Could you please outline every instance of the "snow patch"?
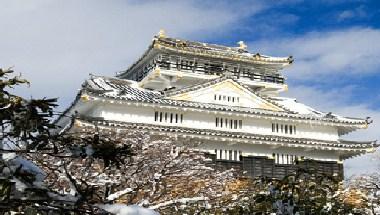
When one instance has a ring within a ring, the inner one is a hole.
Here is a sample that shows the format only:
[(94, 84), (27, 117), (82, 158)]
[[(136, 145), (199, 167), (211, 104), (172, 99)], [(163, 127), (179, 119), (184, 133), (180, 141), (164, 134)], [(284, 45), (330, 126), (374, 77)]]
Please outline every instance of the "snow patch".
[(155, 209), (166, 206), (176, 203), (186, 204), (187, 203), (193, 203), (199, 201), (206, 201), (209, 199), (206, 197), (194, 197), (192, 198), (184, 198), (172, 200), (161, 203), (158, 204), (150, 207), (151, 209)]
[(300, 114), (309, 114), (319, 116), (323, 115), (323, 113), (312, 108), (304, 104), (297, 102), (296, 99), (292, 98), (280, 97), (275, 97), (275, 102), (278, 103), (288, 109), (292, 111), (296, 112)]
[(4, 153), (2, 154), (2, 158), (4, 161), (8, 161), (14, 159), (16, 157), (16, 153)]
[(107, 199), (112, 201), (113, 200), (117, 199), (118, 198), (123, 195), (124, 195), (133, 191), (133, 189), (131, 188), (126, 188), (126, 189), (116, 192), (108, 196)]
[(141, 207), (137, 205), (133, 205), (115, 204), (107, 204), (103, 205), (98, 205), (96, 206), (111, 213), (118, 215), (159, 215), (159, 213), (153, 210)]

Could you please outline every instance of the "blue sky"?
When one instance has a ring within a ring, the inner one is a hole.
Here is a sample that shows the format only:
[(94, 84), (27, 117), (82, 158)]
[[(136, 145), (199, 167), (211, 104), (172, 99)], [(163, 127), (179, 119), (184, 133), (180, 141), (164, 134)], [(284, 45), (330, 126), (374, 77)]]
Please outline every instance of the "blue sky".
[[(370, 29), (376, 31), (380, 28), (380, 1), (297, 1), (293, 2), (284, 2), (276, 4), (271, 7), (256, 14), (243, 18), (235, 28), (237, 28), (221, 38), (210, 38), (208, 42), (221, 43), (235, 46), (234, 42), (240, 40), (248, 41), (252, 44), (251, 51), (257, 51), (268, 50), (263, 54), (278, 55), (293, 55), (291, 46), (284, 50), (280, 50), (276, 47), (271, 45), (272, 41), (299, 39), (311, 34), (317, 34), (322, 37), (329, 35), (333, 32), (337, 34), (348, 31), (353, 32), (365, 29)], [(321, 79), (317, 74), (317, 77), (290, 79), (288, 81), (289, 85), (305, 85), (315, 87), (321, 89), (344, 89), (348, 86), (354, 87), (347, 100), (347, 104), (367, 103), (371, 108), (379, 110), (380, 106), (380, 87), (377, 87), (380, 81), (379, 62), (375, 66), (368, 68), (363, 68), (363, 72), (359, 71), (353, 75), (348, 71), (343, 71), (336, 74), (330, 72), (327, 77)], [(256, 50), (255, 43), (261, 44), (263, 40), (268, 42), (262, 49)], [(297, 64), (297, 59), (304, 57), (295, 55), (295, 64)], [(367, 42), (380, 43), (379, 39)], [(356, 41), (347, 41), (355, 45)], [(291, 67), (288, 72), (293, 72)], [(313, 61), (313, 57), (307, 60)], [(299, 44), (294, 43), (295, 46)], [(345, 67), (344, 70), (349, 69)]]
[[(313, 1), (291, 0), (263, 1), (191, 0), (187, 1), (89, 0), (15, 0), (11, 1), (0, 0), (0, 25), (2, 29), (0, 36), (0, 67), (14, 66), (14, 69), (32, 82), (32, 87), (18, 89), (17, 92), (28, 97), (58, 97), (62, 110), (72, 101), (80, 86), (90, 73), (102, 75), (113, 75), (117, 72), (126, 68), (141, 55), (150, 43), (152, 37), (163, 27), (169, 36), (233, 46), (240, 40), (247, 42), (249, 51), (276, 56), (294, 56), (295, 60), (294, 64), (283, 72), (288, 79), (289, 89), (287, 96), (295, 97), (300, 101), (323, 111), (336, 113), (347, 116), (365, 117), (370, 116), (375, 120), (368, 130), (353, 133), (344, 138), (368, 140), (380, 139), (380, 89), (378, 85), (380, 78), (380, 2), (361, 0), (329, 0)], [(368, 155), (345, 162), (345, 167), (348, 174), (375, 170), (376, 162)]]

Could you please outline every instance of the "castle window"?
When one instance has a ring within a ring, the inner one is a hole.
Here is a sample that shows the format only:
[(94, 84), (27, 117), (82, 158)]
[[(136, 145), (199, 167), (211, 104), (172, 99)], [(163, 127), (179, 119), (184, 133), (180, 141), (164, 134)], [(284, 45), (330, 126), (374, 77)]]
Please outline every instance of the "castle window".
[(177, 57), (176, 65), (176, 69), (179, 70), (181, 69), (181, 62), (180, 64), (181, 60), (181, 57), (179, 57), (178, 59)]
[(224, 95), (214, 94), (214, 100), (217, 101), (217, 100), (221, 101), (225, 101), (229, 103), (238, 103), (239, 101), (239, 97), (234, 96), (230, 96)]
[(297, 159), (298, 159), (297, 156), (293, 155), (285, 154), (275, 153), (277, 154), (273, 154), (275, 160), (275, 164), (290, 165), (291, 165), (295, 164)]
[(215, 120), (215, 127), (225, 128), (234, 129), (234, 130), (238, 129), (242, 129), (242, 120), (233, 119), (223, 118), (216, 117)]
[(158, 121), (158, 113), (159, 115), (158, 111), (155, 111), (155, 115), (154, 118), (155, 116), (154, 120), (157, 121)]
[(216, 157), (217, 160), (237, 161), (240, 161), (240, 157), (241, 151), (235, 150), (229, 150), (215, 149)]
[(294, 125), (282, 124), (276, 123), (272, 123), (272, 132), (275, 133), (282, 133), (286, 134), (295, 135), (296, 133), (296, 126)]
[[(154, 121), (159, 122), (164, 122), (172, 124), (175, 123), (182, 123), (183, 121), (183, 114), (174, 113), (170, 113), (164, 112), (155, 111), (154, 114)], [(180, 116), (180, 120), (179, 118)]]

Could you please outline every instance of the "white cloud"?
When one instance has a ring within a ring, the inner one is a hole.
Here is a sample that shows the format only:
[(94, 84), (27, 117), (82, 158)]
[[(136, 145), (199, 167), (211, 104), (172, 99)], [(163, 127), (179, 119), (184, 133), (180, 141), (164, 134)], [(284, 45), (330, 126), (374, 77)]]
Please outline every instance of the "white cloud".
[(337, 15), (337, 20), (340, 22), (351, 19), (356, 18), (362, 18), (367, 16), (367, 14), (363, 5), (360, 6), (351, 10), (345, 10), (341, 12)]
[(0, 8), (0, 26), (2, 26), (2, 33), (0, 37), (0, 67), (16, 66), (14, 69), (32, 82), (31, 88), (19, 90), (23, 95), (39, 97), (43, 96), (52, 97), (59, 96), (61, 104), (67, 105), (72, 99), (77, 89), (89, 73), (104, 75), (113, 75), (118, 71), (125, 69), (143, 53), (149, 44), (153, 36), (161, 28), (166, 29), (168, 36), (191, 38), (214, 36), (225, 31), (241, 18), (255, 13), (262, 10), (263, 6), (252, 1), (250, 5), (240, 10), (240, 3), (232, 4), (223, 1), (219, 2), (181, 1), (132, 1), (116, 0), (111, 2), (98, 0), (94, 1), (86, 0), (82, 1), (66, 0), (49, 1), (45, 0), (27, 1), (5, 1)]
[(341, 11), (343, 12), (339, 13), (338, 17), (338, 21), (341, 21), (353, 18), (355, 15), (354, 11), (350, 10), (344, 10), (346, 11)]
[(369, 28), (352, 28), (348, 29), (325, 32), (312, 32), (305, 35), (267, 41), (259, 41), (254, 43), (249, 47), (254, 47), (266, 54), (281, 55), (293, 55), (295, 58), (295, 64), (285, 73), (293, 80), (329, 79), (347, 75), (362, 74), (368, 74), (378, 72), (380, 68), (380, 42), (380, 30)]

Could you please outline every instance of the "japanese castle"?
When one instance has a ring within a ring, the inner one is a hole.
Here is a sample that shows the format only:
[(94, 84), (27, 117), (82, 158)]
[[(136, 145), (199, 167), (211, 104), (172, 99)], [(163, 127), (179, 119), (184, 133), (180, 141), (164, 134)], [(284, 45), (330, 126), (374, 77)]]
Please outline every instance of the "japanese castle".
[(237, 48), (184, 40), (166, 37), (164, 31), (160, 31), (143, 55), (126, 70), (119, 73), (115, 77), (91, 76), (83, 85), (75, 100), (63, 115), (76, 115), (75, 122), (69, 117), (60, 117), (57, 122), (61, 127), (77, 127), (93, 125), (108, 128), (146, 131), (153, 135), (172, 136), (179, 144), (187, 141), (198, 143), (194, 148), (206, 153), (213, 162), (221, 166), (239, 168), (252, 177), (261, 176), (280, 178), (294, 171), (297, 165), (343, 178), (343, 160), (373, 151), (378, 147), (375, 141), (357, 141), (341, 140), (341, 136), (359, 129), (366, 129), (371, 122), (369, 118), (364, 119), (344, 117), (331, 113), (321, 112), (298, 102), (293, 98), (281, 97), (280, 93), (286, 91), (288, 87), (281, 72), (286, 67), (293, 63), (293, 57), (274, 57), (248, 52), (245, 42), (239, 41)]

